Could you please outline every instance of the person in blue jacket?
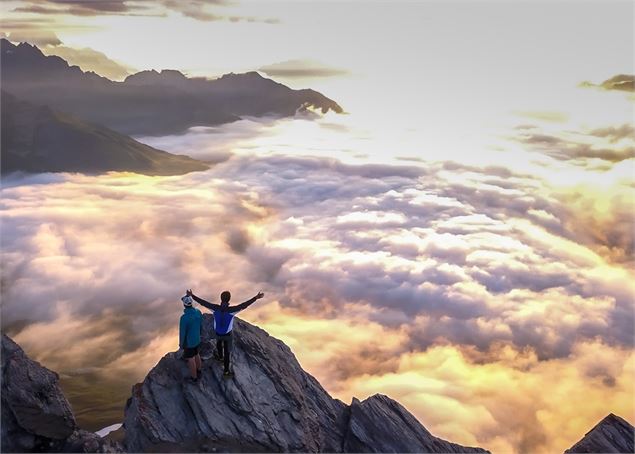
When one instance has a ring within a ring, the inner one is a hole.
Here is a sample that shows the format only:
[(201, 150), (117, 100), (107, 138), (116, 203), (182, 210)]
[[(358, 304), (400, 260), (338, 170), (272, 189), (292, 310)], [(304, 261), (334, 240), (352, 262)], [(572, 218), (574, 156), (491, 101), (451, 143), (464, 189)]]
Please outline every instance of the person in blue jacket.
[(184, 306), (184, 311), (180, 318), (179, 333), (179, 347), (184, 350), (183, 357), (187, 359), (192, 382), (196, 382), (200, 378), (202, 365), (199, 353), (199, 349), (201, 338), (202, 315), (200, 311), (192, 306), (193, 301), (191, 296), (187, 295), (181, 298)]
[(213, 304), (193, 294), (191, 290), (187, 290), (187, 296), (191, 296), (197, 303), (213, 311), (215, 331), (217, 340), (217, 346), (215, 356), (218, 359), (223, 361), (224, 365), (224, 375), (228, 377), (233, 375), (230, 369), (230, 357), (232, 346), (232, 339), (233, 321), (235, 314), (247, 308), (257, 300), (264, 297), (264, 293), (260, 292), (255, 296), (248, 300), (240, 304), (234, 306), (230, 306), (231, 293), (228, 291), (223, 291), (220, 296), (221, 298), (221, 304)]

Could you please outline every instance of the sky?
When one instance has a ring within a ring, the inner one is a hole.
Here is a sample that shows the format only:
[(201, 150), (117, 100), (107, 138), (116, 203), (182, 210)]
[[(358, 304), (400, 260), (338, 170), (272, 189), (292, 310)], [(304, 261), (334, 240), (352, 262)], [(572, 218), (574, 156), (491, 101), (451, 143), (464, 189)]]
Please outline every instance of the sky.
[(242, 300), (263, 289), (267, 297), (243, 315), (289, 344), (301, 363), (333, 395), (344, 401), (384, 393), (403, 403), (433, 434), (461, 444), (481, 446), (495, 452), (563, 452), (611, 411), (635, 423), (634, 292), (634, 91), (618, 89), (613, 76), (633, 75), (633, 6), (632, 2), (452, 1), (448, 2), (94, 1), (39, 0), (1, 3), (2, 31), (11, 41), (28, 41), (79, 66), (119, 80), (140, 69), (178, 69), (188, 75), (208, 77), (253, 70), (295, 88), (311, 87), (336, 100), (347, 113), (299, 115), (290, 119), (252, 118), (213, 128), (195, 127), (183, 135), (136, 138), (153, 146), (216, 163), (210, 170), (176, 177), (148, 177), (123, 173), (94, 176), (51, 174), (4, 178), (2, 192), (2, 326), (36, 359), (59, 373), (81, 421), (96, 429), (120, 421), (122, 405), (131, 387), (168, 351), (175, 350), (180, 295), (186, 287), (211, 300), (227, 287)]

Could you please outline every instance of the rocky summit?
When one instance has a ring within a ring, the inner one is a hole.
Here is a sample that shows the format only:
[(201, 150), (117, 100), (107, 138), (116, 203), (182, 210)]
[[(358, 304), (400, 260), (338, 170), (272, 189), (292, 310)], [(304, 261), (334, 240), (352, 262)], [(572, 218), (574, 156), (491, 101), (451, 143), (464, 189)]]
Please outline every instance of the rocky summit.
[(1, 396), (1, 429), (0, 452), (122, 452), (117, 444), (104, 439), (93, 433), (78, 428), (69, 403), (59, 387), (57, 374), (42, 366), (29, 358), (20, 347), (7, 336), (3, 334), (2, 339), (1, 373), (2, 377)]
[(631, 453), (635, 452), (635, 428), (625, 420), (611, 413), (603, 419), (595, 426), (579, 441), (564, 453)]
[[(204, 337), (201, 349), (203, 363), (202, 379), (195, 383), (187, 381), (188, 372), (186, 364), (176, 352), (165, 355), (141, 383), (135, 385), (126, 406), (124, 422), (126, 449), (135, 452), (150, 451), (261, 452), (488, 452), (480, 448), (465, 447), (434, 437), (402, 406), (386, 396), (376, 395), (361, 402), (355, 398), (350, 406), (330, 396), (316, 379), (302, 369), (289, 347), (251, 324), (237, 319), (235, 323), (232, 359), (235, 377), (223, 378), (221, 364), (213, 359), (214, 338)], [(203, 333), (212, 333), (212, 317), (205, 314)]]
[[(222, 365), (213, 359), (214, 338), (204, 335), (201, 352), (204, 360), (202, 378), (196, 384), (185, 380), (188, 375), (186, 364), (177, 352), (168, 353), (150, 372), (142, 383), (136, 384), (126, 405), (123, 436), (126, 452), (423, 452), (434, 453), (489, 452), (483, 449), (458, 445), (433, 436), (402, 405), (386, 396), (377, 394), (361, 401), (355, 398), (349, 406), (331, 397), (311, 375), (303, 371), (292, 352), (285, 344), (249, 323), (236, 319), (232, 360), (235, 377), (222, 377)], [(2, 384), (0, 452), (123, 452), (124, 447), (112, 440), (78, 428), (69, 403), (59, 387), (57, 374), (29, 358), (20, 347), (7, 336), (2, 334), (1, 370)], [(633, 453), (634, 427), (615, 414), (610, 414), (565, 453)], [(204, 315), (204, 334), (213, 332), (211, 315)]]

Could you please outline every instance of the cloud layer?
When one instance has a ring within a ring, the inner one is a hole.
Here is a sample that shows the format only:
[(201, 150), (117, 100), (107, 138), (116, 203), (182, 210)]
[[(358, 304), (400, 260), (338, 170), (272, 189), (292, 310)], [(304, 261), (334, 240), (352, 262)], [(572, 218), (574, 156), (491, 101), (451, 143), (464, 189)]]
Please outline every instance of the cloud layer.
[(261, 71), (273, 77), (277, 77), (294, 79), (311, 78), (320, 78), (346, 75), (350, 72), (346, 70), (326, 65), (319, 62), (308, 60), (289, 60), (272, 64), (259, 68), (258, 71)]
[(585, 81), (580, 85), (587, 87), (598, 87), (605, 90), (615, 90), (622, 91), (631, 92), (635, 91), (635, 76), (628, 74), (618, 74), (606, 80), (599, 84), (595, 84), (591, 82)]
[[(58, 45), (51, 43), (54, 47), (49, 46), (42, 49), (46, 55), (55, 55), (60, 57), (67, 61), (70, 65), (77, 65), (84, 71), (92, 71), (111, 80), (122, 81), (129, 75), (136, 71), (132, 68), (127, 67), (109, 58), (104, 54), (89, 48), (75, 49), (75, 48)], [(30, 41), (27, 38), (23, 41)], [(11, 37), (13, 40), (13, 33)]]
[[(633, 412), (627, 401), (614, 399), (632, 384), (633, 319), (633, 267), (614, 257), (632, 251), (630, 201), (614, 199), (604, 212), (594, 210), (593, 224), (582, 223), (594, 194), (560, 192), (538, 179), (494, 167), (476, 168), (450, 162), (402, 166), (375, 164), (353, 165), (325, 158), (244, 155), (221, 160), (211, 170), (178, 177), (47, 175), (5, 180), (2, 199), (3, 221), (2, 325), (38, 360), (67, 376), (96, 375), (129, 388), (129, 381), (139, 380), (165, 351), (176, 348), (175, 328), (180, 310), (179, 297), (188, 286), (211, 300), (227, 288), (240, 300), (264, 289), (268, 298), (246, 315), (289, 343), (305, 366), (341, 398), (383, 391), (403, 400), (431, 430), (459, 442), (520, 451), (565, 448), (564, 439), (556, 437), (552, 425), (571, 416), (566, 390), (594, 387), (612, 406), (577, 409), (584, 414), (566, 433), (581, 433), (607, 411)], [(539, 396), (560, 369), (575, 375), (553, 400)], [(597, 354), (614, 359), (591, 365)], [(524, 399), (514, 395), (518, 385), (524, 389)], [(612, 137), (614, 132), (596, 131), (596, 135)]]
[(85, 16), (112, 15), (143, 16), (163, 16), (169, 11), (173, 11), (193, 19), (208, 22), (213, 21), (250, 22), (277, 23), (276, 18), (261, 18), (228, 14), (218, 12), (218, 7), (231, 6), (233, 2), (225, 0), (162, 0), (158, 1), (142, 0), (28, 0), (25, 5), (14, 8), (13, 13), (28, 13), (40, 15), (62, 15)]

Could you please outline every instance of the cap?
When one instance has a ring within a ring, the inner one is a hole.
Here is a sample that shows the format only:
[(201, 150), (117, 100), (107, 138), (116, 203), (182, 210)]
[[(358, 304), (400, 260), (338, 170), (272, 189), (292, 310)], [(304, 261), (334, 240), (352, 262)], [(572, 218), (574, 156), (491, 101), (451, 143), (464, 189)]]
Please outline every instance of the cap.
[(185, 306), (192, 306), (193, 301), (192, 297), (191, 297), (187, 295), (181, 298), (181, 300)]

